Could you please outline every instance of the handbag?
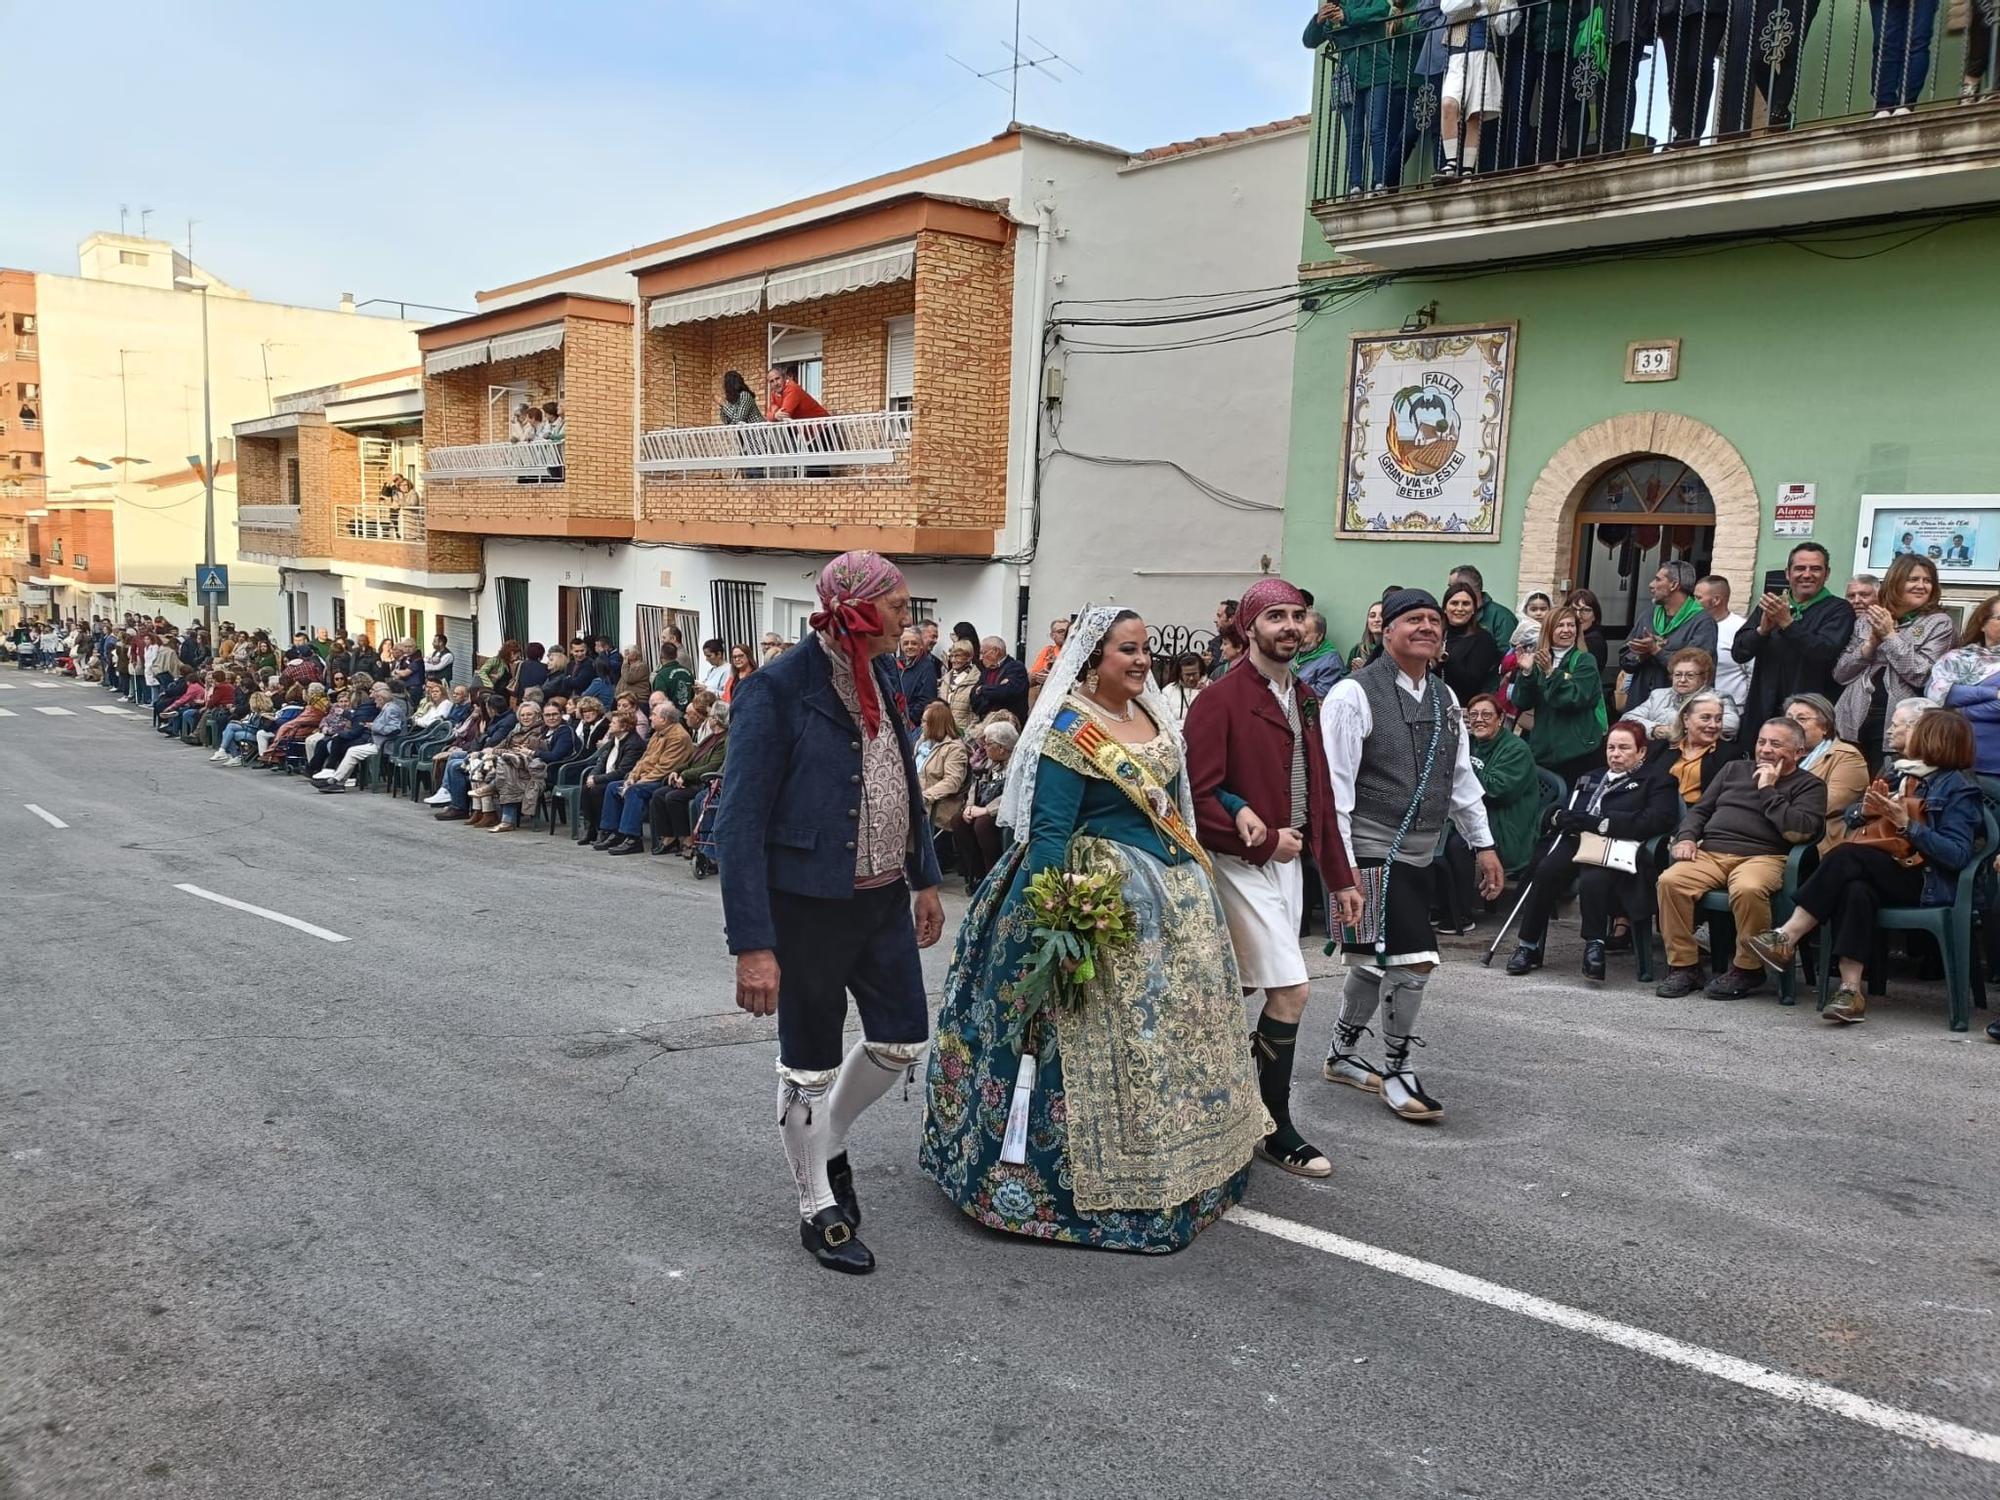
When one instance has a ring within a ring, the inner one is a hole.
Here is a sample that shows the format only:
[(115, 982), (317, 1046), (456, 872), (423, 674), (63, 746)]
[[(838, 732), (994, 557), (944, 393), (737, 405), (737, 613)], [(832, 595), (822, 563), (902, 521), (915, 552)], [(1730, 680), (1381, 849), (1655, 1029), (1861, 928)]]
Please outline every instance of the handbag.
[[(1847, 835), (1845, 842), (1854, 846), (1876, 848), (1889, 855), (1902, 868), (1911, 869), (1923, 866), (1924, 856), (1914, 848), (1905, 830), (1899, 828), (1885, 815), (1875, 815), (1866, 819), (1859, 829)], [(1901, 795), (1912, 827), (1923, 824), (1923, 801), (1909, 792), (1911, 778), (1905, 778)], [(1869, 789), (1887, 794), (1890, 790), (1886, 779), (1878, 778)]]
[(1637, 840), (1615, 839), (1589, 832), (1578, 834), (1578, 847), (1573, 858), (1575, 863), (1584, 864), (1613, 869), (1629, 875), (1637, 875), (1639, 844)]

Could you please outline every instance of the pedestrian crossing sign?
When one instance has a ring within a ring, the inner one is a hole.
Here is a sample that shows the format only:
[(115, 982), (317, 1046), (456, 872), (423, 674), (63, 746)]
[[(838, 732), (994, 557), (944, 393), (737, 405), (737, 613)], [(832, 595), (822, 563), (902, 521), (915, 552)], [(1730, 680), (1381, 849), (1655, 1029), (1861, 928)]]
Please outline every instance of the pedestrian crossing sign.
[(197, 592), (205, 603), (227, 604), (229, 587), (227, 565), (215, 564), (203, 564), (197, 570)]

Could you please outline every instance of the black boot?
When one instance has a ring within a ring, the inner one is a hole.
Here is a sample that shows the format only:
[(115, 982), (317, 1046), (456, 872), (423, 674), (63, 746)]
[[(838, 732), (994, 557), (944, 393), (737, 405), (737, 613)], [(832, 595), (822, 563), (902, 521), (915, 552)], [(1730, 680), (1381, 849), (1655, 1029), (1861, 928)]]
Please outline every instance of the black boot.
[(875, 1268), (875, 1262), (871, 1252), (856, 1237), (841, 1208), (834, 1206), (818, 1211), (810, 1220), (800, 1222), (801, 1242), (823, 1267), (848, 1274), (867, 1274)]
[(857, 1231), (861, 1226), (861, 1214), (855, 1189), (853, 1172), (847, 1153), (843, 1152), (828, 1159), (827, 1170), (829, 1185), (838, 1205), (850, 1226)]
[(1591, 940), (1586, 943), (1582, 964), (1582, 971), (1585, 978), (1594, 981), (1603, 981), (1606, 976), (1606, 946), (1603, 940)]
[(1522, 976), (1542, 967), (1542, 956), (1539, 948), (1525, 943), (1519, 943), (1505, 965), (1505, 973), (1510, 976)]
[(1289, 1173), (1318, 1179), (1330, 1175), (1333, 1167), (1326, 1156), (1304, 1139), (1292, 1124), (1289, 1107), (1298, 1023), (1287, 1023), (1262, 1015), (1251, 1038), (1261, 1098), (1276, 1128), (1257, 1145), (1255, 1153)]

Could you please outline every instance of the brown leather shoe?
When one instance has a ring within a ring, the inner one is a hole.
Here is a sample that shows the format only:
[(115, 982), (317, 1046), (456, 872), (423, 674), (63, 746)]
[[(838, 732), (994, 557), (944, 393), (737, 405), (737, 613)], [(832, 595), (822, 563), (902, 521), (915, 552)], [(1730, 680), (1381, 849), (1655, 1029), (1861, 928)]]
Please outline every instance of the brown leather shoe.
[(436, 821), (469, 821), (470, 815), (467, 811), (449, 806), (433, 814)]
[(466, 828), (485, 828), (498, 818), (496, 814), (479, 811), (472, 814), (466, 821)]

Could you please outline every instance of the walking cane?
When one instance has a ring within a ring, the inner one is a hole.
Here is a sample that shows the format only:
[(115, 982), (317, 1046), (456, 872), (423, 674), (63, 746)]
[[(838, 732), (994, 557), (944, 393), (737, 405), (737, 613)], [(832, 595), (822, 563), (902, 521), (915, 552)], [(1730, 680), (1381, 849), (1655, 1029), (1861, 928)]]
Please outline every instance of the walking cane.
[(1529, 867), (1530, 875), (1523, 885), (1520, 898), (1498, 931), (1482, 960), (1482, 966), (1490, 968), (1491, 963), (1506, 934), (1520, 914), (1532, 889), (1533, 875), (1565, 835), (1558, 831), (1552, 835), (1547, 845), (1543, 848)]

